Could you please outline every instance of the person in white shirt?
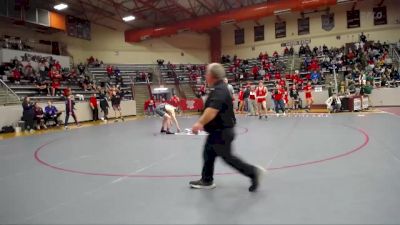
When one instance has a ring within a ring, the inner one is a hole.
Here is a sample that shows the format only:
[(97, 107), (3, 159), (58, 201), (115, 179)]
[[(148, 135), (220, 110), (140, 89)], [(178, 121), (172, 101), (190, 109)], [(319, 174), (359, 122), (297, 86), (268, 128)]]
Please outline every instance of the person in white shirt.
[(337, 94), (334, 94), (326, 100), (325, 103), (327, 105), (327, 109), (328, 109), (330, 113), (334, 113), (340, 111), (341, 107), (341, 101)]

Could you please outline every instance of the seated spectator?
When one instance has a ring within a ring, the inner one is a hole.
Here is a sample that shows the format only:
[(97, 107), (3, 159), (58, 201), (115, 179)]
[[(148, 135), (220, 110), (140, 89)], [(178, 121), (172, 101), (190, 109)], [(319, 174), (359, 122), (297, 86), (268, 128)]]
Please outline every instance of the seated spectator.
[(35, 72), (33, 68), (29, 62), (24, 68), (24, 79), (28, 80), (31, 84), (32, 83), (35, 81)]
[(306, 50), (304, 46), (303, 45), (302, 43), (301, 46), (299, 48), (299, 55), (305, 55), (306, 54)]
[(327, 105), (327, 109), (328, 109), (330, 113), (335, 113), (340, 111), (341, 107), (341, 101), (339, 97), (335, 94), (334, 94), (326, 100), (325, 103)]
[(311, 79), (313, 83), (314, 84), (318, 84), (319, 81), (321, 77), (320, 73), (315, 70), (311, 73)]
[(65, 75), (64, 79), (68, 81), (70, 83), (76, 83), (77, 81), (78, 75), (76, 71), (77, 70), (73, 68), (67, 73), (65, 73)]
[(289, 50), (287, 46), (286, 46), (284, 50), (284, 54), (283, 52), (284, 56), (288, 56), (289, 54)]
[(60, 63), (58, 62), (60, 61), (55, 61), (54, 65), (53, 66), (57, 69), (55, 70), (61, 71), (62, 68)]
[(286, 87), (286, 83), (285, 79), (281, 78), (278, 80), (278, 84), (281, 85), (279, 86), (283, 88)]
[(276, 51), (273, 52), (273, 57), (276, 58), (280, 57), (279, 56), (278, 52)]
[(43, 110), (39, 105), (37, 102), (34, 105), (35, 118), (36, 122), (36, 126), (37, 130), (38, 130), (42, 129), (40, 128), (47, 129), (47, 126), (45, 125), (44, 114)]
[(19, 84), (21, 79), (21, 73), (17, 68), (13, 68), (11, 72), (12, 76), (7, 79), (11, 80), (9, 81), (16, 84)]
[(292, 55), (294, 55), (294, 49), (292, 45), (289, 50), (289, 54)]
[(109, 64), (106, 68), (106, 72), (108, 77), (109, 77), (110, 80), (114, 72), (113, 69), (114, 68), (110, 65)]
[(36, 87), (39, 91), (39, 94), (42, 95), (49, 95), (50, 93), (49, 87), (48, 86), (46, 82), (42, 77), (40, 74), (37, 74), (35, 78), (35, 83)]
[(163, 66), (164, 62), (164, 60), (162, 59), (158, 59), (157, 62), (158, 66), (161, 66), (159, 67)]
[(45, 108), (45, 117), (44, 115), (45, 124), (47, 124), (49, 120), (50, 121), (54, 121), (55, 125), (58, 126), (60, 125), (59, 118), (61, 114), (61, 112), (59, 112), (57, 108), (54, 105), (53, 106), (51, 101), (48, 101), (48, 105)]
[(121, 72), (119, 68), (117, 66), (114, 70), (114, 76), (120, 76), (121, 74)]
[(116, 74), (115, 79), (115, 83), (116, 85), (120, 85), (123, 86), (124, 85), (123, 81), (123, 77), (120, 75), (117, 76)]
[(83, 63), (80, 63), (77, 68), (78, 68), (79, 75), (83, 75), (85, 70), (85, 65), (84, 67)]
[(258, 79), (259, 71), (259, 67), (256, 65), (254, 65), (252, 69), (252, 73), (253, 73), (254, 80), (257, 80)]
[(281, 75), (279, 71), (275, 71), (274, 78), (276, 80), (280, 80), (281, 79)]

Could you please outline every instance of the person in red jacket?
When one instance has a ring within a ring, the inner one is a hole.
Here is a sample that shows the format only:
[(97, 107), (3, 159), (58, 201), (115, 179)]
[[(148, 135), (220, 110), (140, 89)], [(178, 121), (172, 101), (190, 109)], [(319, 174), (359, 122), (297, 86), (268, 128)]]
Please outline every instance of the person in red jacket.
[(106, 68), (106, 72), (109, 78), (111, 79), (111, 77), (112, 77), (114, 73), (113, 68), (111, 65), (108, 65)]
[(285, 91), (278, 83), (276, 86), (276, 90), (274, 92), (273, 99), (274, 97), (275, 111), (278, 116), (279, 114), (280, 109), (283, 113), (284, 116), (285, 114), (285, 106), (284, 99)]
[(21, 75), (20, 71), (16, 68), (15, 67), (12, 71), (12, 76), (10, 77), (9, 78), (10, 81), (14, 83), (19, 84), (21, 79)]
[(265, 118), (267, 119), (267, 114), (266, 99), (268, 92), (267, 88), (264, 86), (263, 81), (259, 81), (259, 85), (258, 86), (255, 90), (256, 97), (257, 101), (257, 107), (258, 111), (259, 119), (263, 119), (262, 118), (261, 112), (263, 109)]
[(56, 70), (61, 71), (62, 68), (60, 63), (58, 62), (60, 61), (55, 61), (54, 68), (55, 66)]
[(92, 111), (93, 119), (93, 121), (95, 121), (99, 120), (98, 113), (98, 106), (96, 94), (95, 93), (90, 97), (89, 102), (89, 104)]
[(276, 81), (277, 80), (280, 80), (281, 79), (281, 75), (279, 71), (276, 71), (274, 76), (275, 76)]
[(278, 84), (282, 87), (286, 87), (286, 83), (285, 79), (281, 78), (280, 78), (278, 82)]
[(61, 84), (60, 79), (62, 78), (61, 73), (60, 75), (59, 70), (58, 72), (54, 66), (50, 72), (50, 77), (52, 81), (51, 88), (52, 86), (52, 96), (55, 96), (56, 91), (59, 91)]
[(306, 103), (307, 103), (307, 107), (306, 111), (309, 112), (310, 109), (312, 104), (313, 104), (312, 92), (313, 88), (311, 85), (311, 82), (308, 82), (306, 86), (303, 89), (305, 93)]
[(257, 80), (258, 79), (259, 71), (259, 67), (256, 65), (254, 65), (252, 69), (253, 77), (254, 75), (254, 80)]

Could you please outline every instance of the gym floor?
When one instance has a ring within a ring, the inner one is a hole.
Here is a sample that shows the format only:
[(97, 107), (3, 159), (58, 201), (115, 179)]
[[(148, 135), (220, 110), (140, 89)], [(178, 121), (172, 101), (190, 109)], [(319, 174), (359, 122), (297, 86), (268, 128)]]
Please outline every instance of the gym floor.
[[(335, 223), (358, 224), (400, 224), (400, 156), (399, 139), (400, 117), (392, 113), (382, 113), (303, 114), (287, 117), (270, 117), (267, 121), (252, 117), (238, 116), (237, 138), (234, 144), (236, 153), (248, 162), (265, 166), (269, 171), (257, 193), (248, 193), (249, 179), (239, 175), (220, 160), (217, 160), (215, 181), (218, 187), (213, 190), (194, 190), (189, 188), (188, 181), (199, 178), (202, 161), (202, 147), (205, 136), (179, 135), (159, 135), (161, 119), (157, 118), (130, 121), (99, 126), (89, 126), (77, 129), (0, 140), (0, 224), (243, 224), (272, 223), (331, 224)], [(179, 117), (182, 128), (190, 128), (197, 116)]]

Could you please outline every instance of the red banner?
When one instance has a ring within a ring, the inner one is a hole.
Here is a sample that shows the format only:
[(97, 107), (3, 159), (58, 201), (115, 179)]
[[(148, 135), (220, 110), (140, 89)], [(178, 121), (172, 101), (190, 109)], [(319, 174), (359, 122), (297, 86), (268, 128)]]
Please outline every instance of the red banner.
[[(165, 102), (173, 106), (178, 107), (183, 111), (192, 111), (203, 110), (204, 105), (202, 99), (197, 98), (195, 99), (180, 99), (180, 101), (178, 103), (171, 101), (172, 100)], [(146, 100), (144, 107), (146, 111), (148, 104), (148, 103)], [(156, 102), (156, 105), (159, 105), (160, 103), (161, 102)]]

